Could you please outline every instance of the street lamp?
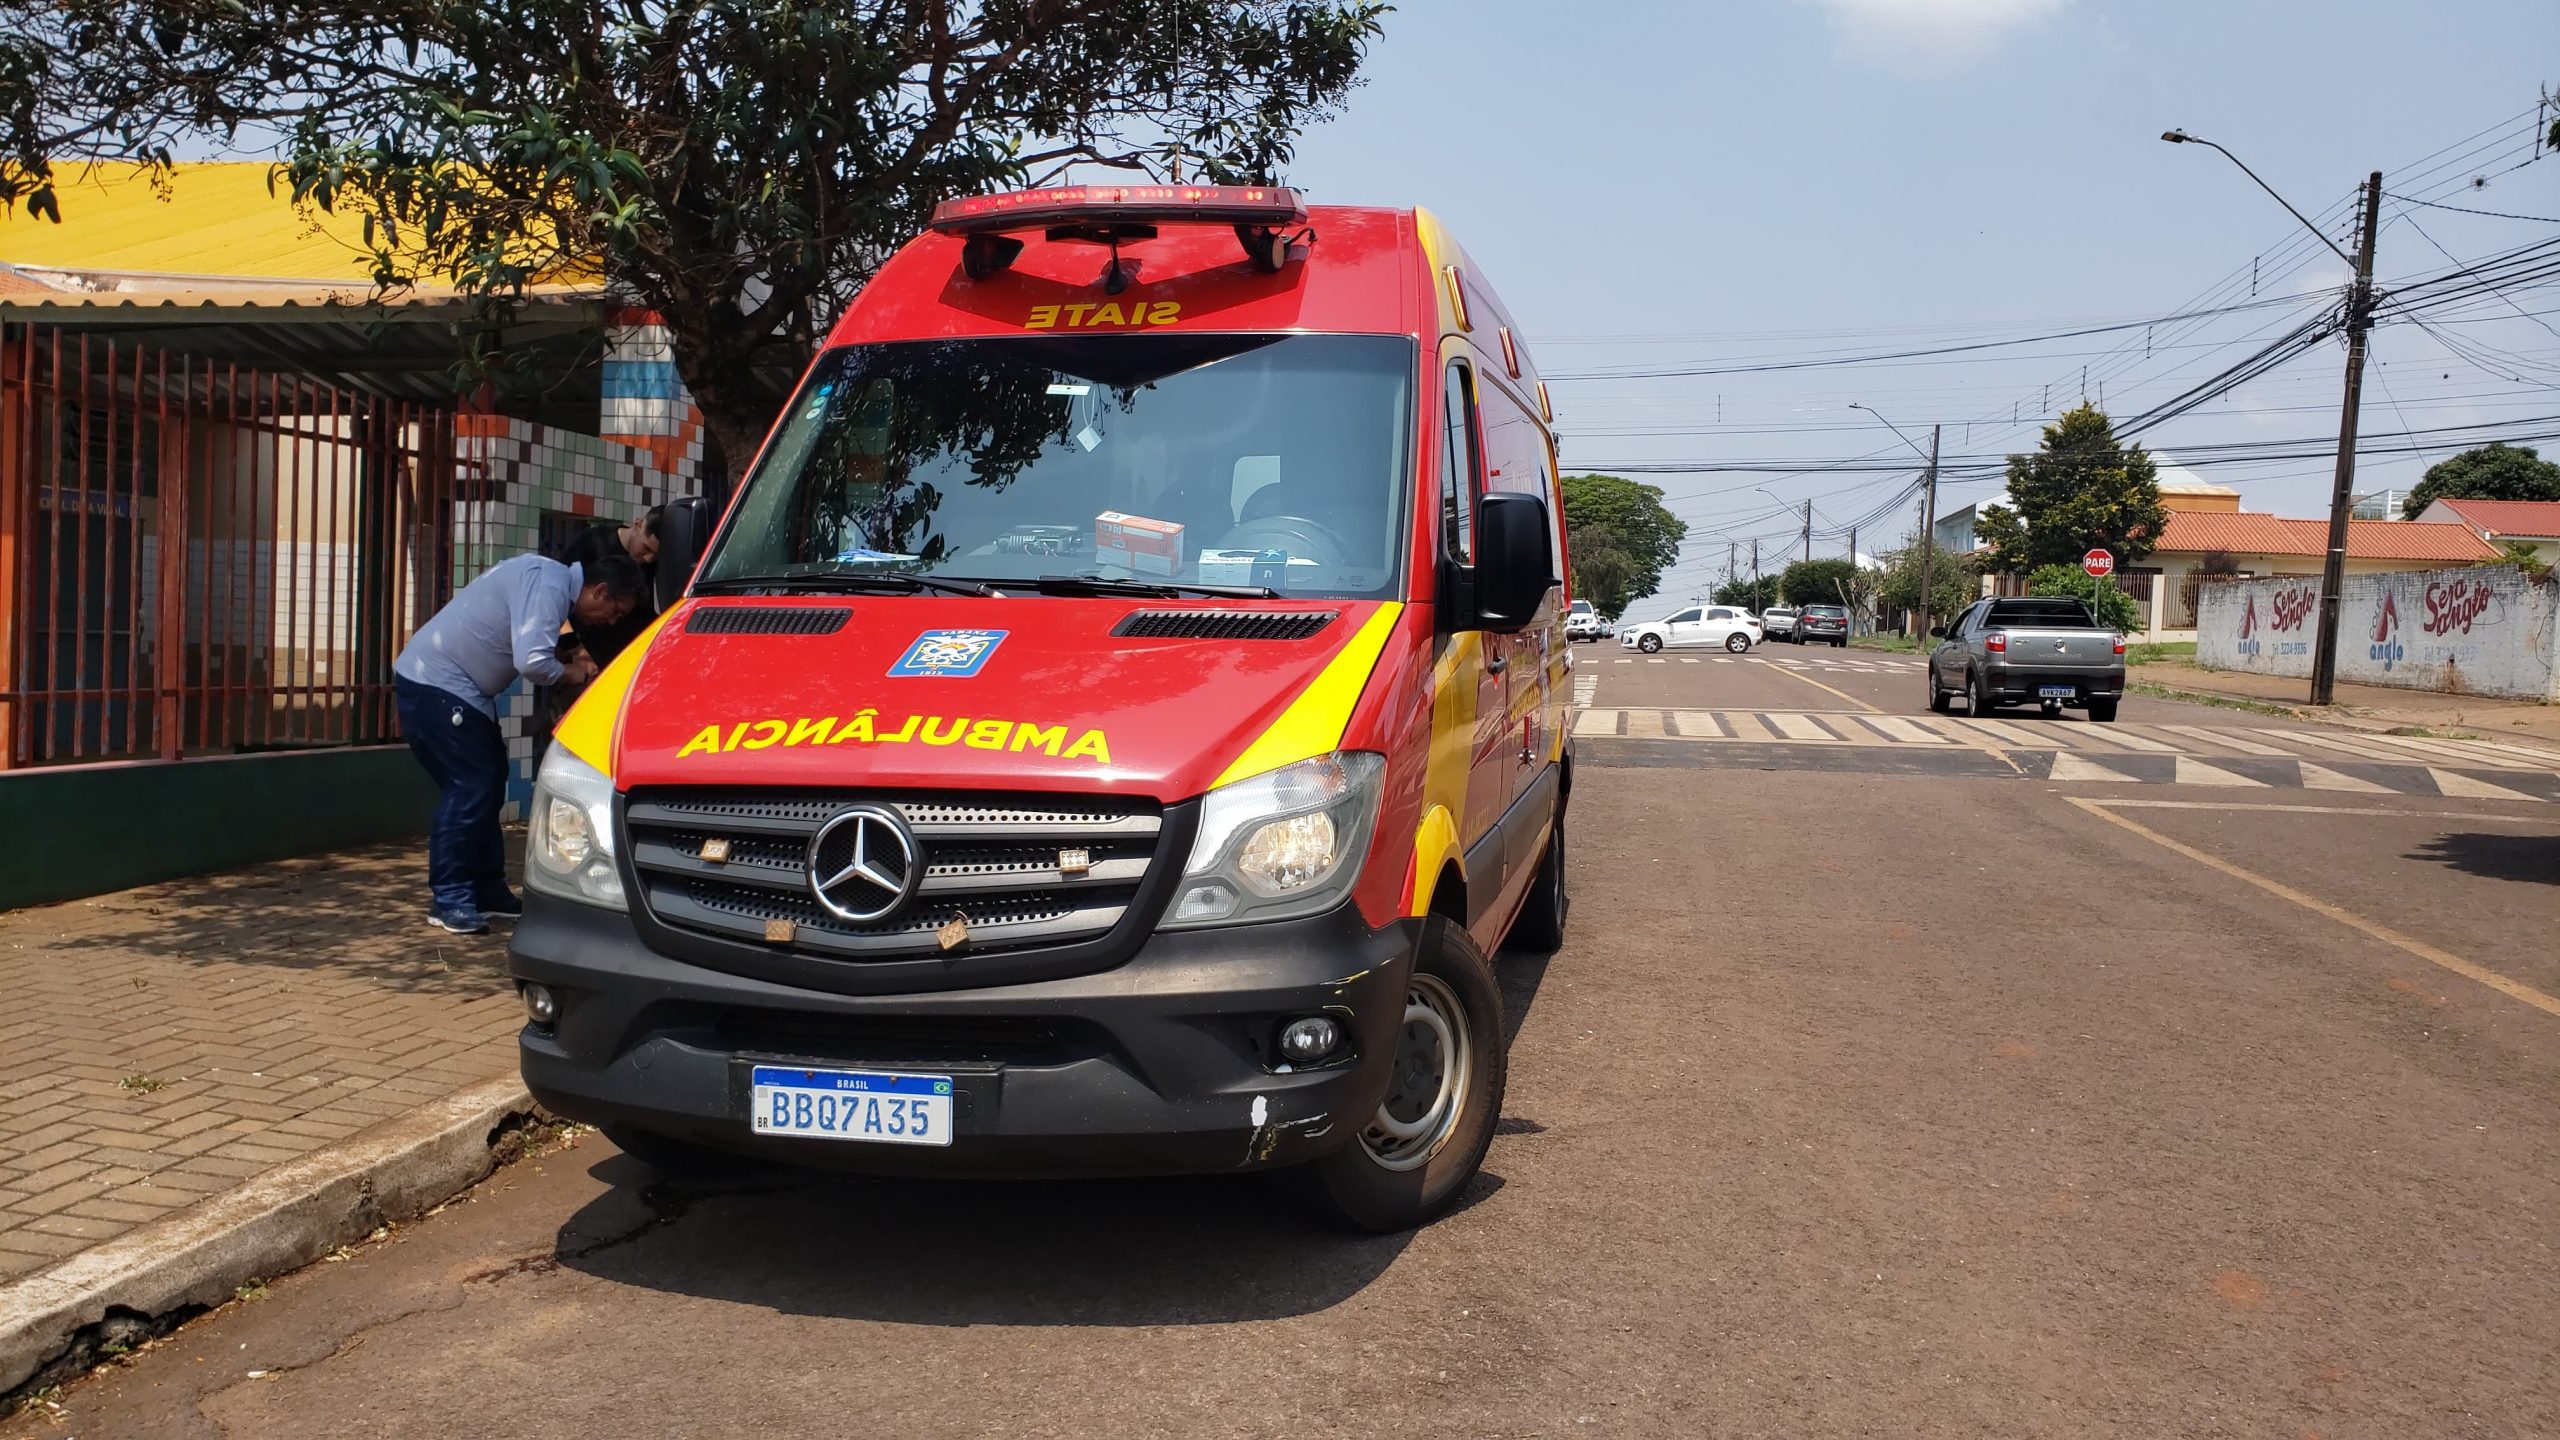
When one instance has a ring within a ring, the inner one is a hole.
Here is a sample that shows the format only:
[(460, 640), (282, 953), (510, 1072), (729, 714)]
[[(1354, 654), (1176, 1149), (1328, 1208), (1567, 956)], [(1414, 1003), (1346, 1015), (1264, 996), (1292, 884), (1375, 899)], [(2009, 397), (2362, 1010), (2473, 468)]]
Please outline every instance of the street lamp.
[(2204, 145), (2224, 155), (2281, 205), (2343, 261), (2352, 266), (2357, 262), (2328, 238), (2324, 232), (2287, 201), (2233, 153), (2218, 143), (2175, 129), (2162, 133), (2160, 138), (2167, 143)]
[(1933, 425), (1931, 447), (1924, 454), (1913, 440), (1878, 411), (1859, 402), (1851, 402), (1850, 408), (1859, 409), (1877, 419), (1928, 462), (1924, 478), (1924, 507), (1920, 538), (1922, 550), (1920, 579), (1918, 639), (1925, 641), (1928, 635), (1934, 546), (1935, 493), (1938, 473), (1938, 451), (1941, 427)]
[(2175, 129), (2162, 133), (2161, 140), (2175, 144), (2201, 144), (2220, 152), (2351, 268), (2353, 274), (2345, 314), (2348, 354), (2310, 697), (2314, 705), (2333, 704), (2344, 568), (2349, 530), (2362, 379), (2373, 312), (2372, 268), (2378, 225), (2382, 172), (2370, 172), (2364, 190), (2360, 248), (2351, 257), (2228, 149), (2219, 144)]

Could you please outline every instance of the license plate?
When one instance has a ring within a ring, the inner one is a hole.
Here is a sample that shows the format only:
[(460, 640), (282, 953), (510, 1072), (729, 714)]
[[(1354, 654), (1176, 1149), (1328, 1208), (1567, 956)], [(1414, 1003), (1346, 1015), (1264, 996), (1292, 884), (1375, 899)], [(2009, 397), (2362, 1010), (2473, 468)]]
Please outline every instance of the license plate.
[(943, 1147), (952, 1143), (953, 1094), (951, 1078), (944, 1076), (757, 1066), (751, 1070), (752, 1129), (759, 1134)]
[(2076, 696), (2076, 687), (2068, 685), (2049, 685), (2039, 687), (2038, 694), (2040, 698), (2056, 698), (2067, 699)]

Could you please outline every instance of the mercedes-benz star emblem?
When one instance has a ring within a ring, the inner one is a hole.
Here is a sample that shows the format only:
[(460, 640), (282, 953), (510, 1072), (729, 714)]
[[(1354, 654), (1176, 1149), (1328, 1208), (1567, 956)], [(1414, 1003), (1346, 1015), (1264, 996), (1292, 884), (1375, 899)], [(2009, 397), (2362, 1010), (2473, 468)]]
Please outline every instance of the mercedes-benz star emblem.
[(868, 924), (889, 917), (911, 898), (921, 882), (924, 867), (915, 837), (901, 816), (882, 805), (854, 805), (835, 814), (820, 827), (807, 844), (807, 871), (811, 893), (821, 907), (834, 917), (857, 924)]

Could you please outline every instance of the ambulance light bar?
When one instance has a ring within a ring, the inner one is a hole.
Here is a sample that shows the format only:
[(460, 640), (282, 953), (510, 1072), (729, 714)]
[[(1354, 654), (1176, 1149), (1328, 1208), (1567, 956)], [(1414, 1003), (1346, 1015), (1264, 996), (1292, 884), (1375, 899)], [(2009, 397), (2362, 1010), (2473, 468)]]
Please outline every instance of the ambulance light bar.
[(1305, 221), (1307, 210), (1298, 192), (1284, 187), (1177, 185), (1149, 186), (1088, 186), (1059, 187), (959, 198), (938, 203), (928, 226), (937, 233), (966, 236), (1057, 225), (1101, 226), (1139, 224), (1188, 223), (1272, 227)]

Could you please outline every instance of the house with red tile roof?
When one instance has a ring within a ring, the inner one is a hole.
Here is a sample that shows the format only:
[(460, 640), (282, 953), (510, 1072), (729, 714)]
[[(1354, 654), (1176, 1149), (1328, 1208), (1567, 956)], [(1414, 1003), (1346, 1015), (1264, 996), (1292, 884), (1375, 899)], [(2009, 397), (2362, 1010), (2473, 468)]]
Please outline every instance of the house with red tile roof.
[[(2194, 639), (2196, 604), (2205, 576), (2216, 568), (2243, 578), (2320, 574), (2325, 566), (2328, 522), (2235, 511), (2198, 512), (2173, 506), (2157, 545), (2141, 565), (2126, 572), (2140, 578), (2127, 586), (2143, 600), (2151, 640)], [(2346, 568), (2349, 575), (2456, 567), (2498, 559), (2502, 550), (2468, 525), (2422, 519), (2415, 521), (2349, 521)]]
[(2502, 547), (2511, 541), (2532, 545), (2537, 559), (2546, 564), (2560, 564), (2560, 501), (2533, 501), (2437, 498), (2417, 519), (2421, 522), (2455, 523), (2467, 527), (2491, 545)]

